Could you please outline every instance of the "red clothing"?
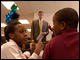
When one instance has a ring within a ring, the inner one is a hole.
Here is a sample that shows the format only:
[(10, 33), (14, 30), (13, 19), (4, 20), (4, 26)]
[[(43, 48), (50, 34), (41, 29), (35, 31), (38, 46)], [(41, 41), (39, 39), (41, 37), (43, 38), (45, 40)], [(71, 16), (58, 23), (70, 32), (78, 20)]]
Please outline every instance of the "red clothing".
[(49, 24), (48, 28), (52, 31), (53, 31), (53, 30)]
[[(52, 31), (53, 31), (53, 27), (52, 29), (50, 25), (47, 27)], [(56, 37), (54, 35), (53, 33), (53, 37)]]
[(49, 58), (54, 59), (79, 59), (79, 32), (76, 31), (78, 30), (73, 28), (71, 29), (67, 29), (63, 31), (60, 32), (60, 34), (51, 39), (47, 44), (44, 50), (44, 52), (42, 58), (43, 59), (51, 59)]

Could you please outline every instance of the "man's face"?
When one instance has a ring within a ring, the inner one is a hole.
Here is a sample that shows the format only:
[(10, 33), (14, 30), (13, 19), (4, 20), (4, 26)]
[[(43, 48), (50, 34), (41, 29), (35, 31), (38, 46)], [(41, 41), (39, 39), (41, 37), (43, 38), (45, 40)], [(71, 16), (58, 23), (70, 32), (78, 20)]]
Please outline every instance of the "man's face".
[(44, 15), (44, 13), (38, 13), (39, 19), (42, 19)]

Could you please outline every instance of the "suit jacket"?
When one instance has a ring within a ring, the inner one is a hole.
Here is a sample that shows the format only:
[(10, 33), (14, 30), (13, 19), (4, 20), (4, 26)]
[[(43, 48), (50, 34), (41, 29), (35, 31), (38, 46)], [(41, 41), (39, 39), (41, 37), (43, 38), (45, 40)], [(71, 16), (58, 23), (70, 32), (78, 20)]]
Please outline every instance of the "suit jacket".
[[(38, 36), (40, 33), (40, 28), (39, 23), (39, 19), (32, 21), (31, 32), (31, 39), (35, 41), (36, 42), (38, 40), (36, 40)], [(48, 22), (47, 22), (43, 20), (42, 32), (46, 32), (48, 33), (44, 36), (43, 41), (46, 41), (46, 36), (48, 35), (49, 31), (48, 26)]]

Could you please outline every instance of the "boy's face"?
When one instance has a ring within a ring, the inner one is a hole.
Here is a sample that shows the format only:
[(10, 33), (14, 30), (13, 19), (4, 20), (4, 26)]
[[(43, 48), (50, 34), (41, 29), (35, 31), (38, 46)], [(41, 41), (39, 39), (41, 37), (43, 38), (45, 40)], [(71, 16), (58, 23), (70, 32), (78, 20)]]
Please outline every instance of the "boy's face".
[(60, 28), (62, 28), (62, 24), (61, 24), (55, 19), (55, 15), (53, 18), (53, 32), (55, 36), (59, 34), (59, 33), (62, 29)]
[(21, 45), (22, 44), (28, 43), (27, 42), (27, 35), (25, 27), (21, 24), (17, 24), (15, 27), (15, 32), (13, 34), (13, 38), (16, 42), (16, 43)]

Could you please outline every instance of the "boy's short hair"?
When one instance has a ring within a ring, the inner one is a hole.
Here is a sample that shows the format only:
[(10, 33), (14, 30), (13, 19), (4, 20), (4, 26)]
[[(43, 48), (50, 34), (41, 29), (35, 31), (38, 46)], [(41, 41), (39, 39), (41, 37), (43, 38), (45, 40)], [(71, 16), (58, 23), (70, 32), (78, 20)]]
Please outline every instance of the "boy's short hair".
[(39, 11), (38, 14), (41, 13), (45, 13), (43, 11)]
[(73, 28), (77, 28), (79, 17), (78, 19), (78, 14), (77, 13), (74, 9), (70, 8), (64, 8), (60, 10), (55, 13), (55, 21), (56, 19), (59, 23), (63, 21), (67, 24), (68, 27)]
[(22, 24), (20, 22), (14, 21), (12, 22), (11, 22), (6, 26), (5, 33), (5, 37), (7, 40), (8, 42), (10, 38), (11, 39), (9, 36), (9, 33), (14, 33), (15, 31), (15, 26), (18, 24)]
[(10, 19), (15, 19), (19, 18), (20, 15), (19, 14), (14, 12), (12, 15), (12, 18)]

